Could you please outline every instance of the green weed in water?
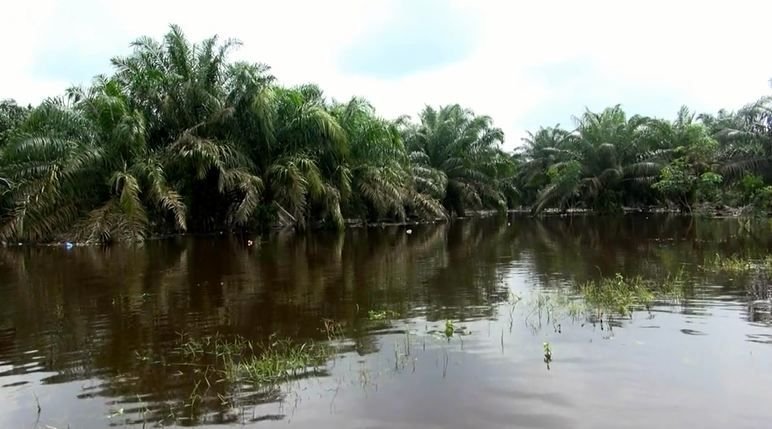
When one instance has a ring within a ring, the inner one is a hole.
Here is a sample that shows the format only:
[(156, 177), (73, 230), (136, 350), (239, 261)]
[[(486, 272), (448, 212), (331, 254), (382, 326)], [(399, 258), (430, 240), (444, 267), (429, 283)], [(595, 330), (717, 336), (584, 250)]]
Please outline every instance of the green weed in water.
[[(245, 380), (257, 385), (272, 384), (314, 372), (321, 366), (326, 364), (331, 355), (330, 347), (313, 343), (306, 343), (298, 344), (288, 339), (277, 339), (257, 348), (259, 351), (253, 355), (227, 361), (225, 368), (226, 379), (233, 380)], [(256, 348), (250, 344), (250, 351)]]
[(550, 368), (550, 364), (552, 361), (552, 351), (551, 346), (549, 342), (544, 342), (543, 344), (544, 360), (545, 364), (546, 363), (548, 371)]
[(772, 272), (772, 255), (769, 255), (762, 259), (756, 259), (748, 257), (743, 257), (736, 255), (726, 257), (716, 254), (713, 258), (706, 261), (702, 268), (708, 271), (720, 272), (724, 272), (732, 274), (740, 274), (755, 271), (763, 271)]
[(681, 273), (669, 276), (661, 283), (650, 280), (646, 280), (639, 276), (633, 277), (625, 277), (618, 273), (613, 278), (604, 278), (597, 281), (590, 281), (579, 285), (578, 289), (588, 306), (598, 310), (625, 314), (629, 314), (637, 307), (648, 307), (655, 299), (679, 299), (684, 295), (684, 291), (688, 286)]
[(390, 310), (378, 310), (380, 311), (373, 310), (369, 310), (368, 313), (368, 319), (372, 321), (385, 320), (389, 320), (394, 319), (399, 317), (399, 314), (397, 312)]
[(210, 336), (198, 339), (188, 338), (179, 345), (179, 349), (188, 364), (198, 364), (214, 372), (221, 374), (221, 381), (251, 383), (257, 387), (276, 383), (314, 372), (319, 367), (326, 364), (333, 354), (333, 350), (327, 345), (310, 342), (306, 343), (297, 343), (289, 339), (283, 339), (272, 336), (266, 343), (256, 343), (239, 336), (229, 339), (219, 336)]
[(452, 320), (446, 320), (444, 333), (447, 338), (450, 339), (453, 335), (455, 331), (455, 328)]

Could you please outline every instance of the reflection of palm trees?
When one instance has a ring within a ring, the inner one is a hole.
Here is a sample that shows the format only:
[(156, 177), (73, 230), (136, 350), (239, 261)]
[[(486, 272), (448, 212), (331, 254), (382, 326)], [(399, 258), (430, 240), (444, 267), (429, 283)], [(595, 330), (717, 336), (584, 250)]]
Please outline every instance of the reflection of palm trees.
[[(368, 310), (393, 310), (407, 317), (422, 316), (430, 321), (495, 317), (494, 304), (506, 298), (505, 269), (515, 260), (542, 284), (560, 283), (575, 278), (580, 280), (618, 272), (656, 278), (677, 271), (684, 263), (690, 277), (707, 276), (696, 267), (717, 253), (763, 254), (770, 247), (772, 236), (757, 229), (747, 232), (735, 223), (676, 217), (649, 219), (632, 216), (620, 218), (510, 218), (511, 226), (497, 218), (478, 221), (459, 220), (451, 225), (416, 227), (410, 236), (400, 227), (305, 234), (277, 234), (251, 248), (232, 238), (182, 239), (145, 243), (142, 248), (77, 248), (69, 252), (59, 248), (18, 248), (0, 249), (0, 310), (0, 358), (20, 368), (31, 359), (20, 354), (28, 350), (42, 350), (37, 360), (44, 369), (58, 373), (48, 383), (97, 377), (101, 384), (83, 395), (95, 394), (128, 399), (147, 394), (153, 403), (185, 400), (196, 380), (177, 377), (153, 362), (168, 361), (178, 331), (201, 337), (216, 332), (241, 335), (254, 339), (274, 332), (300, 340), (323, 339), (322, 318), (339, 321), (359, 354), (377, 351), (380, 339), (367, 319)], [(722, 292), (745, 296), (744, 281), (738, 280)], [(219, 410), (213, 403), (208, 410)]]

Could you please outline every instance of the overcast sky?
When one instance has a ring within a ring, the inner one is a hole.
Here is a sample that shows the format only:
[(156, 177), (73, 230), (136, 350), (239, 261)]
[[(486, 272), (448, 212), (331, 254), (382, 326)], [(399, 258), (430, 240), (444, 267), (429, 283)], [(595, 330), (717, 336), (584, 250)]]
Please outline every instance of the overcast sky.
[(682, 103), (701, 111), (735, 108), (769, 93), (769, 80), (772, 76), (772, 55), (769, 48), (772, 1), (690, 1), (680, 0), (616, 1), (372, 0), (305, 0), (247, 1), (137, 0), (127, 1), (75, 0), (7, 0), (0, 9), (0, 30), (3, 63), (0, 67), (0, 97), (34, 103), (49, 95), (58, 95), (72, 83), (87, 83), (94, 74), (110, 72), (110, 57), (129, 53), (128, 43), (142, 34), (160, 38), (170, 23), (178, 23), (193, 41), (215, 34), (240, 39), (244, 45), (234, 53), (234, 58), (267, 63), (282, 84), (318, 83), (330, 97), (343, 100), (355, 95), (367, 97), (385, 117), (416, 113), (426, 104), (461, 103), (478, 113), (491, 115), (507, 135), (507, 147), (518, 145), (525, 130), (558, 123), (572, 125), (571, 116), (588, 108), (596, 110), (619, 102), (630, 112), (671, 118)]

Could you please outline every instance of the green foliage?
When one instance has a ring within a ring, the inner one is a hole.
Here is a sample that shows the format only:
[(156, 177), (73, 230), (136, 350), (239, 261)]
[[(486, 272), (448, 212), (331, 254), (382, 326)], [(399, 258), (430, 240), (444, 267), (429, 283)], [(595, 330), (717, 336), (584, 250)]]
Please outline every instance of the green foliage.
[(772, 256), (767, 256), (762, 259), (745, 257), (737, 255), (726, 257), (722, 257), (717, 253), (713, 258), (706, 261), (702, 268), (709, 271), (718, 272), (723, 272), (733, 274), (741, 274), (756, 271), (760, 271), (768, 273), (772, 273)]
[(369, 310), (368, 313), (368, 319), (372, 321), (386, 320), (393, 319), (399, 317), (399, 315), (397, 312), (390, 310)]
[(745, 174), (739, 182), (738, 186), (742, 193), (742, 198), (745, 203), (749, 203), (753, 200), (755, 193), (764, 187), (764, 180), (759, 175), (753, 174)]
[(765, 214), (772, 212), (772, 186), (765, 186), (754, 193), (752, 200), (752, 206), (757, 210), (761, 211)]
[(182, 336), (176, 350), (184, 361), (171, 365), (184, 365), (202, 368), (214, 375), (217, 382), (238, 383), (247, 383), (256, 388), (263, 388), (304, 375), (324, 366), (333, 355), (333, 351), (329, 346), (312, 342), (304, 343), (296, 343), (291, 340), (271, 336), (266, 342), (254, 342), (239, 336), (232, 338), (217, 335), (200, 338)]
[(603, 278), (597, 281), (591, 281), (578, 285), (578, 290), (584, 299), (587, 305), (600, 311), (610, 312), (625, 315), (630, 314), (635, 308), (648, 307), (654, 299), (673, 299), (682, 297), (684, 291), (688, 286), (680, 272), (673, 276), (668, 276), (663, 282), (657, 282), (639, 277), (628, 278), (618, 273), (612, 278)]
[(456, 329), (452, 320), (446, 320), (445, 325), (444, 331), (443, 332), (446, 338), (450, 339), (454, 334), (456, 331)]
[(538, 212), (550, 207), (563, 209), (573, 205), (603, 211), (618, 211), (624, 203), (624, 197), (635, 193), (639, 184), (649, 184), (659, 175), (659, 165), (653, 157), (647, 155), (651, 145), (650, 131), (654, 126), (654, 120), (637, 116), (628, 118), (620, 106), (614, 106), (599, 113), (587, 112), (576, 120), (578, 129), (573, 133), (559, 132), (553, 129), (540, 131), (536, 140), (527, 140), (526, 155), (532, 165), (540, 165), (547, 170), (548, 183), (540, 190), (533, 204), (534, 211)]
[(0, 148), (4, 146), (11, 137), (11, 134), (29, 115), (31, 108), (19, 107), (14, 100), (0, 100)]
[(437, 109), (426, 107), (419, 116), (420, 123), (404, 123), (402, 132), (409, 152), (409, 158), (412, 163), (417, 192), (440, 199), (448, 211), (463, 217), (468, 209), (507, 208), (507, 193), (511, 192), (514, 173), (511, 159), (503, 154), (500, 147), (504, 137), (502, 130), (492, 126), (492, 119), (487, 116), (479, 116), (457, 104)]
[(510, 155), (502, 150), (504, 135), (489, 116), (479, 115), (457, 104), (423, 109), (416, 118), (383, 119), (365, 99), (353, 98), (347, 102), (329, 101), (317, 85), (279, 86), (265, 64), (229, 61), (230, 55), (241, 43), (213, 36), (196, 43), (188, 40), (180, 28), (173, 25), (160, 40), (143, 36), (132, 43), (129, 55), (112, 59), (113, 74), (96, 77), (90, 86), (69, 88), (63, 98), (50, 98), (34, 108), (21, 107), (9, 100), (0, 102), (0, 241), (76, 240), (85, 242), (140, 241), (154, 234), (190, 231), (203, 232), (257, 228), (276, 221), (302, 229), (312, 226), (343, 227), (345, 217), (373, 221), (435, 221), (475, 211), (529, 206), (534, 212), (575, 207), (607, 212), (669, 202), (689, 211), (695, 202), (713, 202), (729, 196), (761, 213), (769, 211), (772, 180), (772, 98), (764, 98), (737, 111), (698, 116), (683, 107), (673, 121), (627, 115), (620, 105), (580, 115), (573, 130), (552, 126), (527, 135), (524, 146)]
[(712, 172), (706, 172), (701, 175), (698, 184), (698, 190), (703, 199), (710, 201), (715, 200), (719, 188), (723, 181), (723, 177), (719, 174)]

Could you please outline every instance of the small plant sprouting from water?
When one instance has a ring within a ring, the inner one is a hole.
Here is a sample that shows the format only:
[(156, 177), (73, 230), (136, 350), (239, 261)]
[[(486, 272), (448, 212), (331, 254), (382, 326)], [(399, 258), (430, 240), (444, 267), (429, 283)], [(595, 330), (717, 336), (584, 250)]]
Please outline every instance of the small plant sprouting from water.
[(548, 371), (550, 368), (550, 364), (552, 361), (552, 351), (551, 346), (549, 342), (544, 342), (543, 344), (544, 362), (546, 363)]
[(446, 320), (445, 325), (444, 334), (449, 341), (452, 336), (453, 336), (455, 331), (455, 327), (453, 321), (451, 320)]
[(345, 338), (345, 334), (343, 330), (343, 327), (340, 323), (330, 319), (323, 319), (324, 328), (323, 326), (322, 331), (327, 335), (328, 341), (333, 342), (340, 342)]

